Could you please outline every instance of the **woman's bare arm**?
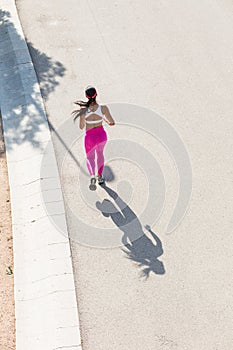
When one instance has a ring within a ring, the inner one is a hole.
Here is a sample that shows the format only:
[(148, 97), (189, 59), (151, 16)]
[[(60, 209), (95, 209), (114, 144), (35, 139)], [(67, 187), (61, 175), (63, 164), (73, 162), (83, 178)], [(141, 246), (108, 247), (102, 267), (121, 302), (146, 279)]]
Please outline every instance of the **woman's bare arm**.
[(86, 123), (85, 122), (85, 116), (86, 115), (82, 114), (80, 116), (80, 121), (79, 125), (80, 129), (83, 129), (84, 128)]
[(112, 126), (115, 125), (115, 122), (111, 115), (111, 114), (108, 107), (106, 106), (102, 106), (102, 111), (106, 119), (105, 119), (108, 124)]

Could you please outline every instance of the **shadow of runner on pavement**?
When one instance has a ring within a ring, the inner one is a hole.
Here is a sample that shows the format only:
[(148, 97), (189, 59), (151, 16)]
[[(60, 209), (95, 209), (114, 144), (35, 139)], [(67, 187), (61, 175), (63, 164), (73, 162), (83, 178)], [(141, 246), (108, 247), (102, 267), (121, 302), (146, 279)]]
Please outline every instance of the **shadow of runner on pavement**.
[[(2, 115), (4, 119), (7, 119), (7, 123), (3, 123), (5, 136), (5, 141), (8, 145), (10, 151), (14, 145), (21, 145), (25, 143), (30, 143), (35, 148), (43, 149), (42, 145), (37, 136), (44, 124), (43, 116), (44, 112), (41, 102), (41, 95), (38, 86), (34, 68), (31, 62), (29, 54), (27, 59), (25, 43), (12, 22), (10, 13), (0, 9), (0, 109), (2, 109)], [(64, 76), (66, 70), (62, 63), (55, 61), (50, 57), (36, 49), (31, 43), (27, 43), (33, 59), (38, 61), (41, 69), (39, 80), (43, 97), (47, 98), (50, 93), (59, 85), (58, 79)], [(19, 75), (20, 71), (23, 71), (24, 75)]]
[(123, 233), (122, 242), (126, 249), (122, 249), (129, 259), (136, 262), (139, 266), (143, 268), (141, 272), (141, 277), (149, 277), (150, 272), (161, 275), (166, 273), (163, 263), (157, 258), (163, 254), (162, 242), (147, 224), (146, 227), (154, 241), (156, 242), (156, 246), (153, 242), (143, 231), (141, 222), (132, 210), (119, 196), (115, 191), (105, 185), (100, 186), (105, 190), (114, 201), (114, 204), (110, 199), (105, 199), (101, 202), (97, 201), (96, 204), (97, 209), (100, 210), (105, 217), (110, 217), (114, 223)]

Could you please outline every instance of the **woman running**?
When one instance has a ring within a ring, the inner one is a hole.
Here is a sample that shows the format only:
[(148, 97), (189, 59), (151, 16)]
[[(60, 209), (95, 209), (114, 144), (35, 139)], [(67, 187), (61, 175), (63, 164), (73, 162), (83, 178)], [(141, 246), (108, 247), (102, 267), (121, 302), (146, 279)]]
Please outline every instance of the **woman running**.
[(104, 183), (103, 173), (104, 163), (104, 155), (103, 153), (105, 145), (107, 141), (107, 134), (105, 130), (102, 125), (103, 120), (107, 122), (111, 126), (116, 125), (107, 106), (103, 105), (99, 105), (96, 101), (97, 92), (95, 88), (91, 86), (88, 86), (85, 91), (85, 94), (88, 100), (87, 102), (81, 101), (76, 101), (75, 104), (78, 104), (81, 108), (72, 112), (74, 115), (74, 122), (78, 116), (80, 118), (80, 122), (79, 126), (82, 130), (86, 125), (86, 132), (84, 142), (87, 159), (86, 161), (88, 170), (91, 177), (90, 182), (89, 190), (96, 190), (95, 162), (95, 152), (97, 156), (97, 164), (98, 174), (97, 178), (100, 185)]

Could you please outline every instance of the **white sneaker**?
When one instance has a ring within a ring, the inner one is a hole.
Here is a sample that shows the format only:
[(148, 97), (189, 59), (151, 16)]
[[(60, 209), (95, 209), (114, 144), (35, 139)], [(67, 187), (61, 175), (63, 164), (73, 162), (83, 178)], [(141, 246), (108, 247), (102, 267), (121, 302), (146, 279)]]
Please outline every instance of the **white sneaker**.
[(91, 176), (90, 185), (89, 184), (89, 189), (93, 191), (96, 190), (97, 186), (96, 188), (96, 177), (95, 176)]
[(98, 175), (98, 183), (99, 185), (104, 184), (104, 179), (103, 175)]

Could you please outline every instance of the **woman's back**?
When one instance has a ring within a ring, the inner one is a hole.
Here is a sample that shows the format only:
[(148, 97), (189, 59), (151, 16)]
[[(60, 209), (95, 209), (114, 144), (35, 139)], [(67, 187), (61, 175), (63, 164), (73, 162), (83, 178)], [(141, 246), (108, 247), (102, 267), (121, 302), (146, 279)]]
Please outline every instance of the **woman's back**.
[(102, 106), (98, 104), (96, 104), (90, 107), (90, 105), (86, 110), (84, 116), (86, 124), (86, 126), (88, 129), (94, 127), (101, 126), (104, 118), (104, 115), (102, 110)]

